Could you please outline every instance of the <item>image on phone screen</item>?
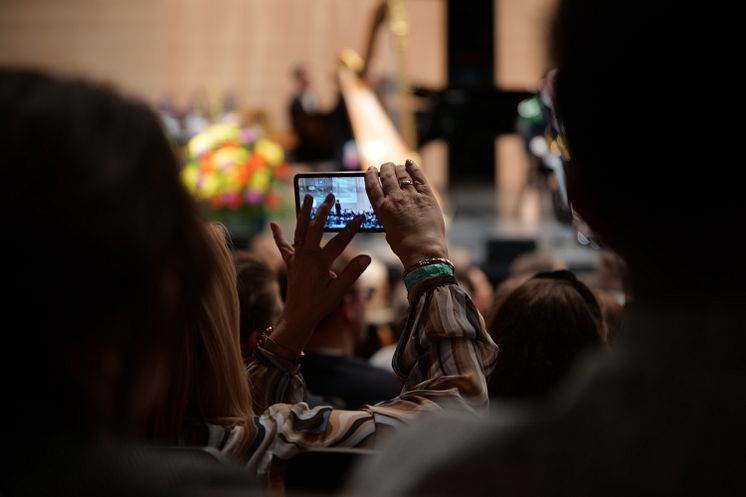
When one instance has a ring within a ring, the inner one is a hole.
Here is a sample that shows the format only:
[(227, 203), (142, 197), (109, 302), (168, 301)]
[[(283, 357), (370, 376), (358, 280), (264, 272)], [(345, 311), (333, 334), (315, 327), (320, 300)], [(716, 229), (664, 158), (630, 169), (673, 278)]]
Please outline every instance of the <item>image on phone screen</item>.
[(358, 215), (362, 215), (364, 219), (359, 231), (370, 232), (382, 232), (384, 228), (380, 224), (372, 208), (365, 189), (364, 172), (334, 172), (332, 173), (300, 173), (295, 176), (294, 183), (296, 202), (296, 212), (300, 209), (303, 199), (307, 194), (312, 196), (313, 200), (312, 209), (312, 219), (315, 215), (317, 207), (321, 205), (330, 192), (335, 196), (335, 201), (330, 210), (323, 231), (340, 231)]

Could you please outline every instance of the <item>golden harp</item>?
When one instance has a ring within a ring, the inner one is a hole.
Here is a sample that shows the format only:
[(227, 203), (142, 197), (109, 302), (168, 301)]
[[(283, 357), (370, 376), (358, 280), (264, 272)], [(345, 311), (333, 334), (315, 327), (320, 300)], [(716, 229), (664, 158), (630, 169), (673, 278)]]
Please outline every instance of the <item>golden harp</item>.
[[(419, 162), (419, 156), (416, 150), (416, 132), (413, 108), (410, 103), (410, 97), (403, 66), (407, 35), (409, 28), (404, 7), (404, 0), (385, 0), (377, 7), (369, 34), (365, 59), (349, 48), (340, 53), (337, 75), (357, 146), (361, 167), (364, 171), (371, 165), (379, 167), (381, 163), (388, 162), (403, 164), (406, 158)], [(377, 30), (386, 20), (396, 48), (397, 67), (396, 74), (399, 105), (399, 132), (375, 94), (364, 80), (373, 49), (373, 45)]]

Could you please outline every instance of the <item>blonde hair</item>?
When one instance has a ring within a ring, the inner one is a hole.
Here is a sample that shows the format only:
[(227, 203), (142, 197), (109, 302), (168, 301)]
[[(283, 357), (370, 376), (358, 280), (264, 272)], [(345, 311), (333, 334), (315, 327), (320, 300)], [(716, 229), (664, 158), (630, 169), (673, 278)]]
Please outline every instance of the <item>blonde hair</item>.
[(249, 441), (253, 432), (251, 398), (249, 386), (240, 351), (239, 324), (239, 304), (236, 286), (236, 273), (231, 254), (226, 243), (227, 232), (221, 224), (211, 223), (206, 228), (211, 251), (213, 271), (209, 283), (209, 288), (202, 301), (198, 319), (187, 328), (183, 349), (177, 356), (173, 373), (174, 383), (170, 385), (158, 419), (156, 432), (160, 440), (182, 444), (200, 443), (199, 434), (206, 423), (228, 426), (242, 425)]

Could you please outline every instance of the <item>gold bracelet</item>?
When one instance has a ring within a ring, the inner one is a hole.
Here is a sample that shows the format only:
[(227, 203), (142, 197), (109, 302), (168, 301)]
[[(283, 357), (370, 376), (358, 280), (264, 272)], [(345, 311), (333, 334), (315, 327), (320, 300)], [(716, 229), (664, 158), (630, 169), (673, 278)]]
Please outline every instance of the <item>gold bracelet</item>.
[(302, 356), (304, 356), (303, 350), (299, 353), (287, 347), (272, 339), (270, 335), (274, 328), (273, 326), (268, 326), (261, 334), (257, 342), (257, 346), (270, 353), (284, 360), (294, 364), (299, 363)]
[(428, 258), (419, 261), (408, 268), (404, 271), (403, 276), (405, 276), (414, 270), (421, 267), (432, 264), (437, 263), (443, 263), (449, 265), (455, 272), (455, 267), (453, 263), (449, 259), (445, 258)]

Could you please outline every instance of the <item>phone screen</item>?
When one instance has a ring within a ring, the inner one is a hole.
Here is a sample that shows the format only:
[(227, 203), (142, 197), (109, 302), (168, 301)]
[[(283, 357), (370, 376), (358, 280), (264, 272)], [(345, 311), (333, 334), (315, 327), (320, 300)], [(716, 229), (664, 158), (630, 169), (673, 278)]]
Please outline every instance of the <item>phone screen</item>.
[(297, 213), (300, 209), (303, 199), (308, 193), (313, 199), (311, 217), (315, 216), (316, 208), (322, 204), (328, 194), (332, 193), (335, 197), (335, 201), (330, 210), (323, 230), (333, 232), (341, 230), (358, 215), (363, 215), (364, 219), (359, 231), (366, 232), (380, 232), (384, 231), (373, 210), (366, 192), (363, 172), (331, 172), (327, 173), (299, 173), (294, 176), (294, 185)]

